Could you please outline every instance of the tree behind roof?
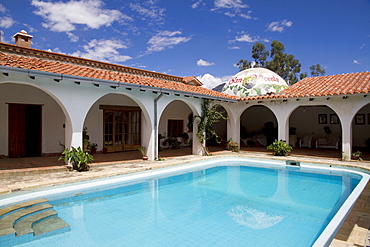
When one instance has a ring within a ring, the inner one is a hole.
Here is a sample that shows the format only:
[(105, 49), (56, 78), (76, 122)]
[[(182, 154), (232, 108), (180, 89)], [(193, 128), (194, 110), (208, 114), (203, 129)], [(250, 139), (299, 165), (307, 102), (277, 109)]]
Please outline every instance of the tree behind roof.
[[(254, 58), (254, 61), (248, 62), (250, 61), (241, 59), (237, 64), (240, 70), (241, 71), (250, 68), (254, 67), (254, 62), (259, 67), (263, 67), (269, 69), (273, 71), (282, 77), (287, 83), (292, 84), (296, 83), (299, 79), (298, 80), (298, 75), (301, 71), (301, 64), (293, 55), (284, 53), (286, 47), (280, 42), (276, 40), (271, 42), (271, 48), (270, 52), (266, 50), (265, 45), (257, 41), (252, 48), (252, 58)], [(306, 74), (302, 73), (299, 75), (300, 79), (306, 77)], [(267, 61), (268, 56), (272, 60)]]

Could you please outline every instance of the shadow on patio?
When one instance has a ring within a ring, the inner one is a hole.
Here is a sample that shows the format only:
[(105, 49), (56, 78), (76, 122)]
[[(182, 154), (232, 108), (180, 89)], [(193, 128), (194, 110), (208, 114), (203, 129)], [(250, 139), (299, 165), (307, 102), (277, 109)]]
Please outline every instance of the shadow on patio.
[[(45, 157), (35, 157), (13, 158), (0, 158), (0, 170), (9, 170), (33, 168), (56, 167), (64, 166), (64, 161), (58, 161), (59, 156), (47, 156)], [(137, 151), (131, 151), (127, 152), (122, 152), (105, 154), (99, 153), (94, 155), (94, 160), (93, 164), (103, 163), (108, 164), (120, 163), (135, 160), (141, 160), (141, 154)], [(290, 155), (315, 158), (324, 158), (334, 160), (341, 160), (341, 151), (338, 150), (322, 149), (294, 148)], [(191, 155), (192, 151), (190, 147), (184, 147), (179, 149), (167, 149), (159, 152), (159, 158), (165, 159), (167, 158)], [(240, 151), (244, 151), (254, 153), (272, 153), (264, 147), (249, 147), (242, 147)], [(225, 151), (224, 147), (220, 146), (212, 147), (209, 147), (211, 153), (216, 152)], [(370, 153), (363, 153), (362, 157), (364, 161), (370, 161)]]

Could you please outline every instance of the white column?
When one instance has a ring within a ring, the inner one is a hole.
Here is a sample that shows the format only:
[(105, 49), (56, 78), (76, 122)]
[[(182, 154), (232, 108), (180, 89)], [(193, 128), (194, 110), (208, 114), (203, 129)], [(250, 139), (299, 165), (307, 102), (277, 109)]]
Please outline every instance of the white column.
[(240, 119), (237, 119), (237, 120), (231, 117), (227, 120), (227, 140), (228, 142), (231, 138), (234, 142), (238, 143), (240, 149)]
[(352, 118), (349, 116), (345, 116), (340, 118), (342, 126), (342, 159), (343, 161), (347, 161), (351, 159), (352, 141)]
[[(198, 139), (196, 135), (197, 135), (198, 131), (198, 121), (200, 120), (195, 120), (193, 126), (193, 137), (192, 150), (192, 154), (201, 155), (205, 155), (205, 152), (202, 146), (202, 144)], [(204, 134), (205, 136), (205, 133)], [(205, 143), (204, 144), (205, 146)]]

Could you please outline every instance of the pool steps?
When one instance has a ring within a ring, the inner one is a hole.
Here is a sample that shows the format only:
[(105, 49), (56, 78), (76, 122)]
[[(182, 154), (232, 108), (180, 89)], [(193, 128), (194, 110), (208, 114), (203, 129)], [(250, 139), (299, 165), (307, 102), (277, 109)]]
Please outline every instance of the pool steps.
[(53, 209), (53, 205), (49, 204), (47, 199), (41, 198), (13, 205), (0, 209), (0, 246), (10, 246), (34, 240), (39, 238), (43, 235), (47, 236), (54, 232), (59, 233), (69, 231), (70, 227), (67, 223), (57, 216), (59, 214)]

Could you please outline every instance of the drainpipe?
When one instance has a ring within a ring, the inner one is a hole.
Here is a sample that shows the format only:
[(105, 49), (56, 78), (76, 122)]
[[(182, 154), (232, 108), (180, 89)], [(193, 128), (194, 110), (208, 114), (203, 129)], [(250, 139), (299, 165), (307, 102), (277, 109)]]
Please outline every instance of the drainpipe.
[(155, 137), (154, 148), (155, 150), (154, 157), (155, 155), (154, 159), (157, 160), (158, 160), (158, 124), (157, 107), (157, 103), (159, 100), (164, 94), (165, 93), (162, 93), (155, 98), (154, 103), (154, 131)]

